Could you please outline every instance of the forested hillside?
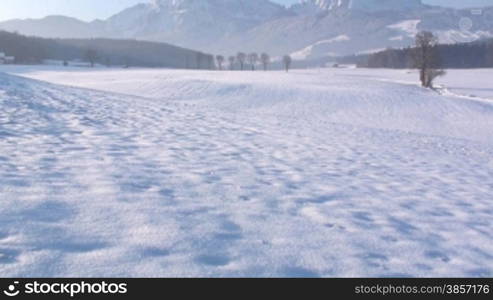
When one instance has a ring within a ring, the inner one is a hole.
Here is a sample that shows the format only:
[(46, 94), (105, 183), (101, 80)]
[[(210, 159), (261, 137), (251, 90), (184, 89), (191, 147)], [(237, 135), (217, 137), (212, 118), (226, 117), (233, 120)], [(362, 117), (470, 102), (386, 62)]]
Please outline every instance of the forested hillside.
[[(493, 67), (493, 39), (489, 39), (475, 42), (458, 44), (438, 45), (437, 50), (439, 61), (438, 63), (441, 68), (485, 68)], [(357, 63), (360, 67), (381, 68), (408, 68), (412, 67), (412, 52), (413, 48), (407, 48), (403, 49), (388, 49), (384, 51), (372, 54), (368, 56), (357, 56), (345, 58), (345, 61), (352, 61)]]
[(108, 65), (122, 65), (129, 66), (207, 69), (213, 68), (213, 56), (211, 55), (163, 43), (148, 42), (133, 40), (93, 39), (50, 39), (34, 37), (30, 37), (4, 31), (0, 31), (0, 51), (16, 57), (15, 64), (32, 64), (39, 63), (46, 59), (50, 59), (66, 61), (75, 60), (92, 60), (96, 63)]

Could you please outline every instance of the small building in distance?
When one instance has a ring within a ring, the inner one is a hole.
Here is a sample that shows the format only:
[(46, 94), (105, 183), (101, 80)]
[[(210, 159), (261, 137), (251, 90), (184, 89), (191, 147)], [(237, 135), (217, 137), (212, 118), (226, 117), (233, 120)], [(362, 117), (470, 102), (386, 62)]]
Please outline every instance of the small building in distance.
[(2, 52), (0, 52), (0, 65), (3, 64), (13, 64), (15, 61), (15, 57), (13, 56), (6, 56), (6, 54)]

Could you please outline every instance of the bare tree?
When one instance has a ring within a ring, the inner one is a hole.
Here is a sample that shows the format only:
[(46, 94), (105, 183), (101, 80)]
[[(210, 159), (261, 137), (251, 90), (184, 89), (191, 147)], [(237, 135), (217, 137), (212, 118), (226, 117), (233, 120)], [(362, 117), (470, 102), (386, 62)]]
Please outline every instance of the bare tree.
[(259, 57), (257, 53), (250, 53), (248, 56), (248, 60), (251, 66), (252, 71), (256, 70), (255, 69), (255, 66), (257, 63), (259, 59)]
[(222, 70), (223, 68), (223, 64), (225, 59), (224, 56), (220, 55), (217, 55), (216, 58), (217, 63), (219, 70)]
[(292, 62), (292, 58), (288, 55), (285, 55), (283, 58), (283, 62), (286, 72), (288, 72), (290, 68)]
[(231, 56), (228, 58), (229, 62), (229, 66), (230, 70), (233, 70), (234, 69), (234, 65), (236, 60), (235, 56)]
[(262, 63), (264, 71), (266, 71), (268, 67), (268, 66), (270, 63), (270, 56), (266, 53), (262, 53), (260, 59)]
[(415, 68), (419, 69), (420, 79), (422, 86), (428, 88), (433, 88), (433, 82), (436, 78), (445, 74), (445, 70), (438, 69), (439, 59), (437, 50), (438, 38), (430, 32), (426, 31), (422, 31), (417, 34), (415, 40), (416, 46), (413, 52), (413, 60)]
[(85, 53), (84, 55), (84, 59), (88, 62), (90, 63), (91, 67), (94, 67), (95, 63), (98, 58), (98, 55), (96, 50), (91, 48), (88, 48)]
[(236, 57), (237, 60), (240, 65), (240, 69), (243, 70), (244, 70), (244, 66), (246, 58), (247, 57), (245, 53), (241, 52), (239, 52)]
[(437, 69), (429, 68), (431, 69), (427, 69), (425, 73), (425, 81), (424, 86), (429, 88), (433, 88), (433, 83), (435, 79), (446, 74), (445, 70), (441, 69)]

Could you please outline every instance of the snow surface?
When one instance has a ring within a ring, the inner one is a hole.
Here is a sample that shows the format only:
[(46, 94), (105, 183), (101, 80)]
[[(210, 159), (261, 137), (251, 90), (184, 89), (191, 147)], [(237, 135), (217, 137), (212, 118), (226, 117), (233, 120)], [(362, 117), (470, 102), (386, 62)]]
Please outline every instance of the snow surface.
[(324, 46), (327, 46), (327, 44), (331, 44), (337, 42), (343, 42), (352, 40), (346, 35), (340, 35), (333, 38), (319, 41), (313, 44), (298, 51), (294, 52), (290, 55), (293, 59), (298, 60), (304, 60), (308, 58), (314, 57), (318, 57), (323, 56), (337, 56), (337, 54), (330, 52), (325, 51)]
[(414, 38), (419, 31), (418, 26), (421, 21), (421, 20), (417, 19), (419, 20), (407, 20), (391, 25), (387, 26), (388, 28), (403, 32), (404, 33), (409, 37)]
[(343, 9), (367, 11), (367, 12), (386, 11), (399, 11), (423, 8), (422, 0), (301, 0), (299, 4), (293, 5), (291, 9), (295, 11), (303, 11), (302, 7), (308, 12), (312, 11), (316, 8), (321, 11)]
[[(493, 102), (486, 98), (493, 91), (473, 82), (493, 78), (493, 70), (451, 72), (442, 80), (470, 85), (465, 94), (481, 92), (484, 99), (446, 95), (420, 88), (409, 71), (343, 69), (284, 72), (223, 72), (160, 70), (81, 70), (61, 68), (1, 66), (2, 71), (51, 82), (43, 82), (0, 73), (0, 274), (7, 276), (425, 276), (493, 276), (493, 129)], [(442, 91), (453, 91), (444, 85)]]

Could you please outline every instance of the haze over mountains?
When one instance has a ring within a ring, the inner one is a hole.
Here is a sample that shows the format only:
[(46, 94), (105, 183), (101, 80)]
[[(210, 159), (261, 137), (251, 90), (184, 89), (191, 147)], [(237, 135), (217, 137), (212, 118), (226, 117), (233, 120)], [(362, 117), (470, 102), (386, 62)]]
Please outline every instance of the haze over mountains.
[(414, 35), (420, 30), (430, 30), (435, 32), (444, 43), (453, 43), (493, 37), (493, 6), (474, 11), (470, 9), (457, 9), (432, 6), (422, 4), (421, 0), (305, 0), (288, 8), (266, 0), (156, 0), (152, 3), (140, 4), (129, 8), (107, 19), (88, 22), (61, 16), (52, 16), (41, 19), (13, 20), (0, 23), (0, 29), (44, 37), (77, 38), (105, 37), (135, 39), (164, 42), (212, 53), (234, 54), (238, 51), (265, 51), (273, 55), (292, 54), (295, 59), (312, 59), (327, 56), (334, 56), (370, 52), (391, 47), (403, 47), (412, 44)]

